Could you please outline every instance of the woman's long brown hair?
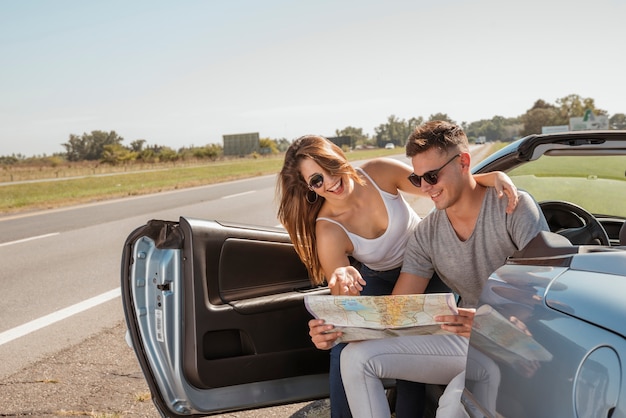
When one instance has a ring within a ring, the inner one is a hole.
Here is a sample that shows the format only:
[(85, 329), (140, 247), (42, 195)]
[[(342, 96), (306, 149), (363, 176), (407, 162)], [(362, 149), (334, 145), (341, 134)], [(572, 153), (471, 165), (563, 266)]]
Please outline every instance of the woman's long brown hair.
[(277, 183), (277, 194), (279, 201), (278, 218), (288, 232), (297, 253), (309, 272), (311, 281), (315, 285), (321, 285), (326, 282), (317, 253), (315, 227), (317, 217), (325, 199), (318, 195), (315, 203), (309, 203), (306, 197), (309, 190), (307, 182), (300, 173), (300, 164), (302, 160), (308, 158), (314, 161), (325, 170), (333, 175), (347, 175), (360, 185), (364, 182), (358, 175), (353, 166), (349, 164), (342, 150), (336, 145), (322, 136), (312, 135), (306, 135), (295, 140), (286, 152), (284, 163), (279, 175), (279, 179)]

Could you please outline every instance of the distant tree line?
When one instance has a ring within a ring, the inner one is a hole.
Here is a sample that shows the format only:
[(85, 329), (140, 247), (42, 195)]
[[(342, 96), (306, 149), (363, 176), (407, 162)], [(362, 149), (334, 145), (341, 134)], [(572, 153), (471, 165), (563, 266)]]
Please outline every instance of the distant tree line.
[[(556, 100), (556, 104), (550, 104), (541, 99), (536, 101), (533, 106), (522, 115), (512, 118), (507, 118), (497, 115), (490, 119), (486, 119), (473, 122), (457, 122), (444, 113), (436, 113), (429, 116), (428, 120), (445, 120), (461, 125), (471, 142), (480, 137), (485, 137), (487, 141), (512, 141), (527, 135), (542, 133), (542, 126), (549, 126), (568, 125), (571, 117), (582, 117), (586, 110), (591, 110), (596, 115), (609, 115), (606, 111), (595, 106), (594, 99), (581, 97), (573, 94)], [(426, 121), (421, 117), (404, 120), (393, 115), (388, 117), (387, 122), (375, 127), (373, 137), (368, 137), (361, 128), (347, 127), (334, 133), (338, 136), (352, 135), (357, 145), (382, 147), (389, 142), (401, 147), (405, 145), (406, 140), (415, 127)], [(609, 129), (626, 129), (626, 115), (622, 113), (616, 113), (609, 118)]]
[(107, 132), (101, 131), (93, 131), (89, 134), (85, 133), (80, 136), (71, 134), (68, 142), (61, 144), (66, 149), (65, 156), (68, 161), (98, 161), (102, 163), (115, 165), (129, 163), (136, 161), (147, 163), (166, 162), (192, 158), (203, 159), (215, 159), (221, 154), (221, 147), (215, 143), (201, 147), (182, 148), (177, 151), (167, 146), (153, 145), (147, 145), (147, 140), (141, 139), (132, 141), (128, 147), (123, 145), (124, 138), (120, 136), (114, 131)]
[[(123, 145), (124, 139), (114, 131), (107, 132), (97, 130), (80, 135), (70, 134), (68, 141), (62, 144), (66, 152), (43, 158), (57, 163), (63, 160), (72, 162), (85, 161), (96, 161), (100, 163), (115, 165), (137, 162), (152, 163), (195, 159), (200, 160), (214, 160), (223, 157), (223, 146), (216, 144), (209, 144), (202, 146), (185, 147), (175, 150), (167, 146), (149, 145), (145, 139), (134, 140), (127, 146)], [(606, 111), (596, 107), (594, 99), (573, 94), (556, 100), (556, 104), (552, 104), (539, 99), (522, 115), (512, 118), (507, 118), (497, 115), (491, 118), (472, 122), (456, 122), (444, 113), (431, 114), (427, 120), (446, 120), (461, 125), (472, 142), (479, 137), (485, 137), (487, 141), (511, 141), (530, 134), (541, 133), (543, 126), (568, 125), (570, 117), (582, 117), (588, 109), (596, 115), (609, 115)], [(415, 127), (425, 122), (423, 117), (413, 117), (407, 120), (390, 115), (385, 122), (374, 128), (374, 133), (371, 137), (363, 132), (362, 128), (349, 126), (335, 131), (335, 136), (350, 136), (357, 147), (384, 147), (388, 142), (403, 148), (408, 137)], [(279, 139), (261, 138), (260, 145), (263, 155), (284, 152), (291, 142), (284, 138)], [(609, 129), (626, 129), (626, 115), (618, 112), (609, 118)], [(10, 165), (29, 159), (21, 154), (9, 156), (0, 156), (0, 165)]]

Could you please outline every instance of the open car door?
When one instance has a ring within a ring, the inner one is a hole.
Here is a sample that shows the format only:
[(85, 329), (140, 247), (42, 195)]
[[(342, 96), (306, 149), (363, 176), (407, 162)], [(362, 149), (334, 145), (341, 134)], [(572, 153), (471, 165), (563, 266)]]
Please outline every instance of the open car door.
[(310, 340), (307, 323), (311, 318), (303, 302), (304, 295), (329, 293), (327, 288), (312, 288), (307, 273), (284, 230), (227, 224), (206, 220), (182, 218), (177, 222), (153, 220), (132, 232), (125, 242), (122, 259), (121, 280), (122, 297), (129, 337), (151, 391), (155, 406), (163, 416), (183, 417), (214, 414), (328, 397), (328, 352), (316, 349)]

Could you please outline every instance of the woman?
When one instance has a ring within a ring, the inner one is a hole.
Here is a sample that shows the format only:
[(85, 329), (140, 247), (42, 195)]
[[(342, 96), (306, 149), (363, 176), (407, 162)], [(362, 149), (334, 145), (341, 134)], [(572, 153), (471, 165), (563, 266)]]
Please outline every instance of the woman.
[[(308, 269), (314, 286), (328, 283), (332, 294), (351, 294), (374, 295), (390, 294), (400, 271), (406, 242), (410, 233), (421, 219), (403, 198), (399, 191), (414, 193), (421, 191), (408, 180), (413, 171), (409, 166), (393, 159), (379, 158), (368, 161), (359, 168), (353, 168), (340, 148), (322, 136), (308, 135), (297, 139), (287, 150), (277, 186), (279, 201), (278, 218), (287, 230), (299, 256)], [(330, 382), (331, 417), (351, 417), (341, 380), (339, 358), (343, 344), (332, 347), (315, 343), (318, 348), (331, 349)], [(417, 395), (423, 388), (420, 383), (397, 381), (398, 399), (395, 416), (418, 416), (422, 403)], [(506, 212), (513, 211), (517, 197), (516, 188), (505, 174), (497, 172), (474, 176), (484, 186), (504, 187), (510, 202)], [(351, 268), (349, 255), (360, 262), (360, 279), (347, 289), (334, 286), (333, 274), (340, 274), (347, 268)]]

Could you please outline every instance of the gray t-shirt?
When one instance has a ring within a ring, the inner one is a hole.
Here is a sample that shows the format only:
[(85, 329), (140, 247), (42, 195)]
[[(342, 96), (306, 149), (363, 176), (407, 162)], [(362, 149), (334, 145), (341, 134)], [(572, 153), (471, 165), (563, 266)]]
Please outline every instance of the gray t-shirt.
[(494, 188), (487, 188), (479, 216), (473, 234), (465, 241), (460, 241), (454, 230), (444, 210), (434, 210), (420, 222), (409, 238), (401, 271), (429, 279), (435, 271), (446, 285), (461, 297), (461, 307), (476, 307), (484, 284), (492, 272), (504, 264), (507, 258), (523, 247), (542, 230), (548, 230), (548, 225), (538, 205), (529, 194), (518, 190), (519, 202), (514, 212), (509, 215), (505, 211), (508, 202), (506, 198), (499, 199)]

